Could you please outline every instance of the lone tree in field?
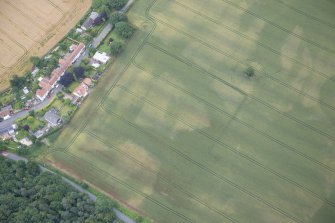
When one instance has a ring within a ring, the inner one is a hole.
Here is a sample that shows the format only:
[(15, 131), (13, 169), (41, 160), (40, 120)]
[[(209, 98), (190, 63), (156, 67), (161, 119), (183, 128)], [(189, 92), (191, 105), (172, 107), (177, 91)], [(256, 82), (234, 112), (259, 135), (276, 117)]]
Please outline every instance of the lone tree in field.
[(253, 67), (249, 66), (244, 72), (248, 77), (253, 77), (255, 75), (255, 71)]
[(123, 38), (127, 39), (131, 37), (134, 32), (134, 28), (126, 22), (122, 22), (124, 21), (120, 22), (119, 22), (115, 24), (115, 29), (118, 35), (119, 35)]

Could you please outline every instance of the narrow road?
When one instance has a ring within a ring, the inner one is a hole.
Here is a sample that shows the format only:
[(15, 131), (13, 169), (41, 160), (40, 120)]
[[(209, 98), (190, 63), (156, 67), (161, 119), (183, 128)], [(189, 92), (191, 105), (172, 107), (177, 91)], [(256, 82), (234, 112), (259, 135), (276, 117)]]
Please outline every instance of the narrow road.
[(25, 162), (29, 162), (28, 161), (26, 158), (18, 156), (18, 155), (11, 153), (7, 152), (3, 151), (5, 152), (1, 152), (1, 155), (7, 158), (15, 161), (19, 161), (21, 160)]
[[(67, 178), (63, 177), (61, 177), (63, 181), (67, 183), (71, 186), (76, 190), (83, 193), (87, 194), (89, 198), (93, 201), (97, 201), (97, 197), (95, 195), (88, 191), (83, 188), (79, 185)], [(27, 162), (29, 161), (25, 158), (9, 152), (8, 152), (5, 151), (0, 153), (2, 156), (15, 161), (19, 161), (21, 160), (25, 162)], [(136, 223), (136, 222), (118, 210), (114, 208), (113, 210), (117, 218), (126, 223)], [(56, 175), (58, 174), (46, 168), (41, 165), (39, 165), (40, 168), (42, 172), (49, 172)]]
[(118, 218), (122, 221), (126, 223), (136, 223), (136, 222), (124, 214), (118, 210), (114, 208), (113, 211), (114, 211), (117, 218)]
[(133, 3), (135, 1), (133, 0), (128, 0), (127, 4), (120, 10), (119, 9), (119, 13), (125, 13)]
[(36, 111), (41, 109), (48, 105), (53, 99), (56, 94), (62, 89), (62, 88), (61, 84), (60, 86), (54, 89), (53, 92), (49, 98), (47, 98), (43, 101), (38, 104), (35, 105), (29, 110), (23, 110), (14, 114), (8, 119), (1, 122), (0, 123), (0, 132), (7, 129), (11, 127), (11, 125), (15, 123), (16, 120), (25, 116), (28, 115), (29, 111), (31, 110), (35, 110)]

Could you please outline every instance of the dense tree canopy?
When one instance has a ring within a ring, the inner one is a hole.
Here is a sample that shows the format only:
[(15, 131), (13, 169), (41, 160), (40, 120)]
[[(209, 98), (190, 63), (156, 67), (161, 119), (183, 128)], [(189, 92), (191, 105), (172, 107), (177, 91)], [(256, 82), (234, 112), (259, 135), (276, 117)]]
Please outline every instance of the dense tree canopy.
[(79, 67), (75, 67), (74, 66), (73, 71), (77, 79), (83, 79), (85, 76), (85, 68), (81, 66), (77, 66)]
[(42, 64), (42, 59), (38, 58), (40, 57), (32, 56), (30, 59), (30, 60), (33, 64), (35, 66), (39, 68), (41, 68)]
[(73, 74), (68, 72), (67, 72), (60, 78), (59, 83), (61, 84), (65, 87), (67, 87), (75, 80)]
[(17, 94), (17, 93), (23, 89), (26, 83), (26, 78), (24, 77), (19, 77), (16, 75), (15, 75), (11, 78), (10, 82), (13, 92)]
[(117, 12), (113, 12), (110, 16), (110, 22), (114, 25), (119, 22), (122, 21), (127, 21), (128, 19), (126, 15), (125, 14), (121, 14)]
[(119, 35), (124, 38), (126, 38), (126, 39), (131, 37), (134, 32), (134, 29), (129, 23), (122, 21), (115, 24), (115, 29), (118, 35)]
[(113, 41), (110, 47), (111, 54), (115, 56), (119, 54), (123, 51), (124, 47), (124, 44), (118, 41), (114, 41), (114, 43)]
[(118, 10), (120, 9), (126, 4), (128, 0), (113, 0), (109, 1), (109, 3), (110, 7), (115, 9)]
[(95, 0), (92, 2), (92, 6), (94, 10), (101, 12), (103, 11), (103, 7), (107, 6), (110, 9), (114, 9), (118, 10), (122, 8), (127, 2), (129, 0)]
[(41, 173), (37, 164), (33, 162), (28, 162), (27, 164), (22, 161), (17, 162), (6, 160), (0, 156), (0, 222), (28, 222), (32, 223), (39, 222), (81, 222), (85, 223), (98, 222), (112, 222), (116, 219), (113, 210), (113, 206), (110, 202), (106, 203), (97, 204), (93, 202), (84, 194), (78, 192), (62, 181), (62, 179), (58, 176), (47, 172)]

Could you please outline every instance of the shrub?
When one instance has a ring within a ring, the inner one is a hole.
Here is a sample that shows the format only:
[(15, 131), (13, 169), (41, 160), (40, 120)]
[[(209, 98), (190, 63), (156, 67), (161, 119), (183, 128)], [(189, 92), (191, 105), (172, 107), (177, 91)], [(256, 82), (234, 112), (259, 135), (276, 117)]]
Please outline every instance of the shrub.
[(251, 77), (255, 75), (255, 72), (253, 67), (249, 66), (244, 72), (248, 77)]
[(63, 85), (64, 87), (68, 87), (74, 80), (74, 77), (72, 73), (66, 72), (60, 79), (59, 83)]
[(134, 28), (126, 22), (122, 22), (124, 21), (120, 22), (119, 22), (115, 24), (115, 30), (117, 34), (123, 38), (127, 39), (131, 37), (134, 32)]
[(111, 7), (117, 10), (121, 9), (127, 2), (129, 0), (113, 0), (109, 2), (110, 7)]
[(116, 41), (112, 42), (110, 49), (112, 55), (116, 56), (122, 52), (124, 48), (124, 44), (120, 42)]

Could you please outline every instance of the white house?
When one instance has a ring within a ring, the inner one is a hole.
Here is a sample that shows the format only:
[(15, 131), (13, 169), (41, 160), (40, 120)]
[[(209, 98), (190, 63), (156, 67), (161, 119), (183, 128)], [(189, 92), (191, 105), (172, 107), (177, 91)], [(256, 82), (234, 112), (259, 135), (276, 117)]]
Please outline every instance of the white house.
[(97, 51), (93, 57), (93, 61), (94, 60), (98, 62), (103, 64), (107, 63), (107, 62), (110, 58), (105, 52), (101, 53)]

